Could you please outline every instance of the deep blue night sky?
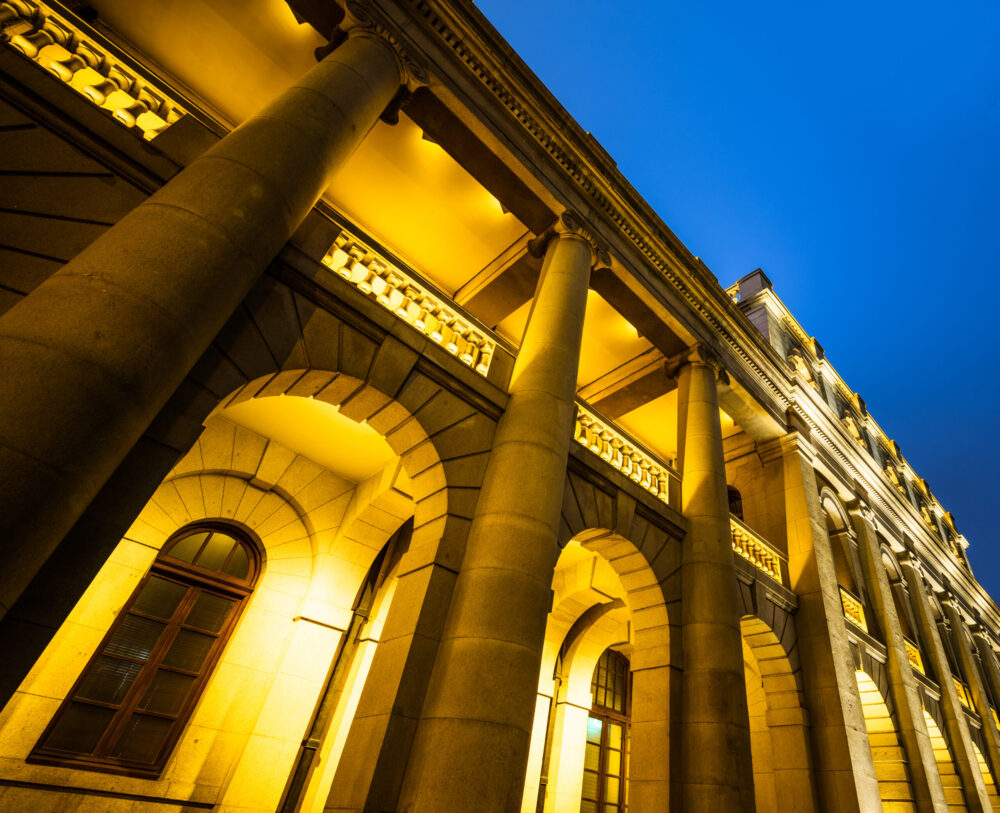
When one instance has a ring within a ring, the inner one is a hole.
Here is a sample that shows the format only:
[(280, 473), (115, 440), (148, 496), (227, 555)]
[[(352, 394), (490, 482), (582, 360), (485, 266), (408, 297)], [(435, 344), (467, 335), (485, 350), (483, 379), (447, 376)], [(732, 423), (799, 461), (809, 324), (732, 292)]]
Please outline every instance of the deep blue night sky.
[(680, 238), (727, 285), (759, 265), (806, 330), (821, 342), (829, 359), (935, 493), (972, 545), (969, 552), (976, 576), (1000, 600), (1000, 541), (993, 512), (1000, 493), (997, 434), (992, 416), (1000, 393), (993, 362), (1000, 263), (1000, 8), (997, 2), (769, 3), (713, 3), (480, 0), (477, 5), (582, 126), (593, 132), (627, 177)]

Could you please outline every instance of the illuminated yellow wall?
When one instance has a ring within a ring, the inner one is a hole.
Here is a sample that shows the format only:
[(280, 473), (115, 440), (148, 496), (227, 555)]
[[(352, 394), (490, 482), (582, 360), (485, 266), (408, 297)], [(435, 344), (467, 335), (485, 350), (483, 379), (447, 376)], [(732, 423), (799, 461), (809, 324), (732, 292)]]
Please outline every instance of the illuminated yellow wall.
[[(212, 418), (198, 443), (165, 480), (115, 550), (0, 717), (0, 775), (19, 782), (92, 789), (217, 804), (216, 810), (264, 811), (276, 809), (365, 573), (392, 532), (412, 513), (412, 500), (396, 487), (401, 481), (398, 459), (359, 484), (339, 476), (278, 443), (221, 417)], [(257, 586), (160, 779), (149, 780), (30, 764), (23, 761), (169, 535), (188, 522), (220, 517), (235, 519), (257, 534), (265, 549), (265, 565)], [(68, 792), (51, 795), (35, 789), (7, 789), (1, 803), (6, 809), (75, 810), (81, 799)], [(309, 790), (313, 809), (321, 809), (332, 775), (317, 770)], [(348, 687), (337, 721), (347, 728), (361, 683)], [(142, 803), (88, 796), (108, 810), (142, 809)], [(360, 653), (353, 677), (362, 682), (372, 653)], [(338, 748), (331, 735), (323, 749), (325, 769)], [(379, 616), (384, 619), (391, 592), (380, 595)], [(375, 641), (380, 623), (365, 632)]]

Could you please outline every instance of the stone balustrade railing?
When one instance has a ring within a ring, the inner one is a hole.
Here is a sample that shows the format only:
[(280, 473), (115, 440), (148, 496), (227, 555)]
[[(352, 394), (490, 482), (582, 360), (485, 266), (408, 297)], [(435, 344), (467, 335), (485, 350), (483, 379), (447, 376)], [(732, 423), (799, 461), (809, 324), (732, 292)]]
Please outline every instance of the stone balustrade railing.
[(447, 307), (438, 297), (372, 248), (346, 230), (342, 230), (322, 261), (324, 265), (356, 288), (442, 347), (481, 375), (487, 376), (496, 345), (485, 333)]
[(121, 58), (54, 7), (36, 0), (9, 0), (0, 4), (0, 41), (7, 40), (12, 48), (33, 61), (95, 105), (106, 110), (122, 125), (140, 132), (147, 141), (153, 139), (184, 115), (185, 111), (161, 88), (155, 86)]
[(962, 705), (971, 710), (973, 706), (968, 688), (959, 678), (952, 676), (952, 678), (956, 692)]
[(602, 420), (578, 403), (574, 439), (666, 504), (670, 503), (670, 477), (676, 475), (667, 466), (639, 448), (637, 444), (629, 440), (608, 422)]
[(867, 623), (863, 605), (859, 598), (842, 586), (840, 586), (840, 591), (843, 611), (845, 616), (850, 622), (863, 631), (867, 633), (868, 631)]
[(908, 659), (911, 666), (922, 674), (925, 674), (925, 672), (920, 651), (916, 644), (908, 638), (903, 636), (904, 643)]
[(782, 562), (783, 556), (773, 547), (743, 523), (735, 517), (730, 516), (732, 546), (734, 551), (752, 564), (759, 570), (776, 580), (779, 584), (783, 583), (782, 572)]

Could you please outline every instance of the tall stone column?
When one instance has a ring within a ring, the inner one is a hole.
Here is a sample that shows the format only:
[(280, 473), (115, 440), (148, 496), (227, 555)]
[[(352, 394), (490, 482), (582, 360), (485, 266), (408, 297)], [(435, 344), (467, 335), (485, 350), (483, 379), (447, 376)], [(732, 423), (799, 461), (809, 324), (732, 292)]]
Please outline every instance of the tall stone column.
[(993, 766), (995, 781), (997, 768), (1000, 764), (1000, 734), (993, 720), (989, 696), (980, 667), (978, 652), (974, 651), (966, 634), (966, 625), (958, 610), (953, 596), (946, 594), (941, 600), (942, 608), (951, 626), (952, 640), (976, 710), (980, 716), (989, 765)]
[(697, 346), (668, 363), (668, 372), (678, 379), (678, 457), (681, 474), (682, 513), (691, 524), (681, 554), (683, 673), (681, 683), (681, 795), (684, 811), (753, 810), (754, 800), (751, 748), (736, 575), (733, 555), (717, 386), (717, 379), (725, 373), (707, 348)]
[(393, 98), (404, 79), (402, 61), (386, 41), (366, 31), (355, 34), (274, 101), (191, 164), (0, 318), (0, 368), (3, 372), (0, 423), (0, 618), (5, 614), (179, 384)]
[(874, 524), (875, 520), (872, 510), (859, 499), (849, 506), (854, 531), (857, 536), (860, 560), (869, 599), (886, 637), (887, 663), (890, 690), (895, 708), (897, 725), (907, 759), (914, 799), (918, 811), (946, 811), (948, 803), (940, 776), (923, 712), (923, 707), (907, 653), (886, 570), (883, 564)]
[(928, 656), (940, 688), (940, 706), (956, 769), (961, 779), (969, 811), (991, 811), (991, 807), (981, 773), (973, 749), (970, 735), (964, 712), (953, 682), (951, 668), (928, 599), (927, 589), (921, 570), (919, 561), (911, 552), (900, 558), (901, 568), (910, 589), (910, 596), (925, 652)]
[(814, 456), (806, 426), (795, 426), (789, 434), (760, 449), (765, 465), (780, 464), (780, 475), (784, 490), (790, 588), (798, 597), (799, 605), (795, 619), (805, 698), (811, 726), (813, 757), (821, 809), (858, 813), (881, 809), (879, 790), (849, 645), (832, 552), (813, 464)]
[(558, 553), (557, 536), (569, 448), (575, 417), (576, 381), (590, 273), (595, 256), (592, 240), (573, 216), (565, 215), (548, 239), (540, 280), (510, 383), (508, 405), (498, 427), (474, 515), (445, 630), (438, 652), (397, 808), (409, 811), (515, 811), (520, 809), (546, 621), (551, 603), (551, 581)]

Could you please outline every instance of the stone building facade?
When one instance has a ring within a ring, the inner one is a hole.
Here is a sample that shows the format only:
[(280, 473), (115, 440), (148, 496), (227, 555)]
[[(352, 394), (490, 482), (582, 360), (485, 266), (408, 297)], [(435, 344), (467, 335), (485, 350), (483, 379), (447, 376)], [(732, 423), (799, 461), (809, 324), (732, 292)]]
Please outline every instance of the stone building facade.
[(999, 809), (1000, 610), (975, 580), (953, 520), (757, 270), (725, 290), (638, 196), (596, 141), (573, 121), (471, 3), (448, 0), (195, 0), (175, 4), (147, 0), (0, 0), (0, 542), (5, 566), (0, 574), (0, 810), (432, 811), (978, 811)]

